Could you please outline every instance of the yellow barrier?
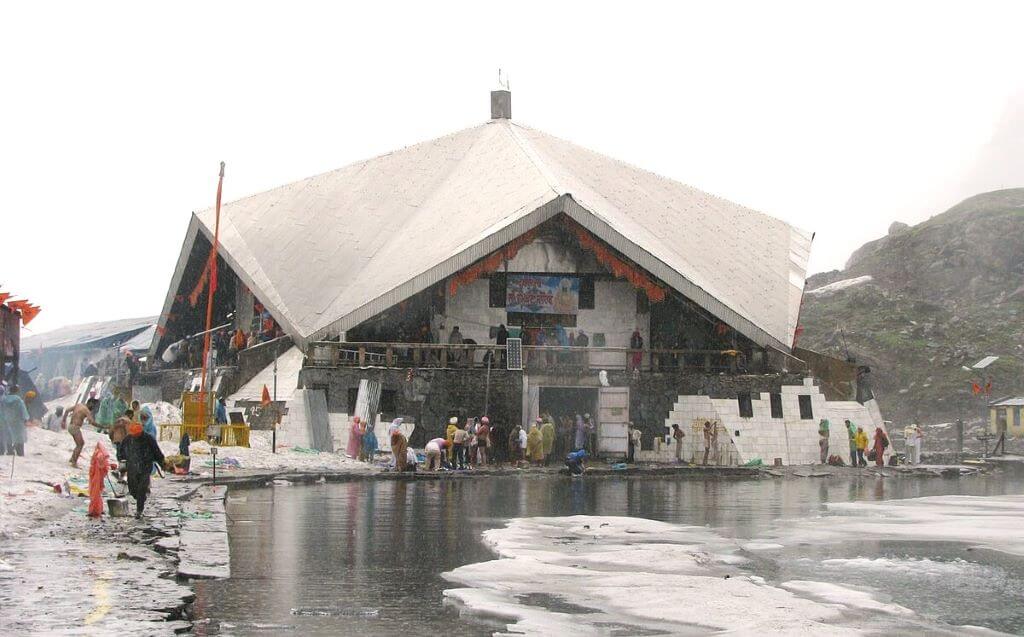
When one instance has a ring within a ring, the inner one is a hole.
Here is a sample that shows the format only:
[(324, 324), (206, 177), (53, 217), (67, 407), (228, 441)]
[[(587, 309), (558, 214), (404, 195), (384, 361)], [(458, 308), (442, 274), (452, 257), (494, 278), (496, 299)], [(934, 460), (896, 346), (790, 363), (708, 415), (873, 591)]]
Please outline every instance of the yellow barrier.
[[(192, 442), (206, 440), (206, 426), (200, 425), (170, 424), (161, 424), (159, 428), (158, 440), (180, 440), (183, 429), (189, 436)], [(231, 446), (250, 447), (250, 428), (245, 424), (231, 425), (219, 425), (221, 439), (220, 446)]]

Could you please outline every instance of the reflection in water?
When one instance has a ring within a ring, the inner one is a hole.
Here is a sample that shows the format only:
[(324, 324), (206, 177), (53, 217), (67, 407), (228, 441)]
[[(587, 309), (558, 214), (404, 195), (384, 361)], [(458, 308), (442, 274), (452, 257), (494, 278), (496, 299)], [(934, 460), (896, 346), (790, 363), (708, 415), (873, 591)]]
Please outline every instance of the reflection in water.
[[(229, 497), (232, 580), (197, 582), (196, 616), (210, 621), (197, 632), (233, 634), (268, 634), (261, 626), (274, 625), (274, 633), (304, 635), (424, 633), (454, 635), (489, 635), (494, 628), (461, 618), (442, 604), (442, 590), (451, 586), (438, 575), (461, 565), (495, 559), (480, 540), (483, 530), (502, 526), (507, 518), (582, 514), (637, 517), (712, 527), (725, 537), (758, 538), (777, 520), (821, 515), (824, 503), (951, 494), (993, 495), (1024, 492), (1021, 478), (979, 477), (959, 480), (858, 478), (852, 479), (811, 478), (794, 480), (704, 480), (651, 477), (576, 479), (561, 477), (521, 476), (422, 481), (370, 481), (234, 491)], [(304, 608), (331, 608), (345, 616), (296, 615), (291, 611)], [(770, 561), (757, 560), (759, 574), (771, 578), (777, 569)], [(857, 546), (857, 550), (886, 553), (885, 546)], [(1009, 565), (1004, 569), (1011, 581), (1017, 571)]]

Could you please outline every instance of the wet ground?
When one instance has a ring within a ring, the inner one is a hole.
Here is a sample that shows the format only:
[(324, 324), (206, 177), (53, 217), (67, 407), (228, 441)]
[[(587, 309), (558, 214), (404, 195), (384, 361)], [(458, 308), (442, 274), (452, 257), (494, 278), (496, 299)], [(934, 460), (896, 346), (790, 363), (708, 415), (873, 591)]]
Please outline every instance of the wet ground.
[[(858, 477), (740, 480), (665, 477), (567, 478), (562, 475), (410, 482), (373, 480), (231, 491), (227, 505), (231, 543), (231, 580), (197, 582), (195, 609), (200, 634), (262, 635), (413, 634), (485, 635), (507, 624), (460, 616), (444, 599), (443, 591), (456, 586), (440, 576), (458, 567), (494, 559), (495, 555), (481, 540), (483, 531), (503, 527), (510, 518), (581, 515), (635, 517), (706, 527), (717, 536), (740, 544), (779, 532), (785, 521), (821, 516), (829, 503), (895, 499), (954, 494), (993, 496), (1024, 493), (1024, 476), (1016, 467), (990, 474), (955, 479)], [(868, 587), (894, 604), (911, 608), (923, 622), (976, 625), (1024, 635), (1024, 558), (954, 542), (860, 541), (855, 538), (840, 543), (795, 545), (779, 552), (754, 552), (740, 569), (771, 581), (816, 580)], [(569, 614), (589, 609), (556, 596), (541, 594), (519, 602)], [(636, 628), (608, 628), (611, 634), (635, 634)]]

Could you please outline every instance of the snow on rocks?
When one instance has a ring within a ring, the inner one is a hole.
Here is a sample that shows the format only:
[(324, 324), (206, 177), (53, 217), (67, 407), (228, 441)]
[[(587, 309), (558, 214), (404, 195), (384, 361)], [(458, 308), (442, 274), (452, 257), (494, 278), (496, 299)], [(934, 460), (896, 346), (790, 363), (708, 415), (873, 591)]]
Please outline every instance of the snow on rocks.
[(825, 296), (843, 290), (870, 282), (874, 279), (870, 274), (852, 278), (837, 281), (811, 290), (806, 290), (804, 294)]

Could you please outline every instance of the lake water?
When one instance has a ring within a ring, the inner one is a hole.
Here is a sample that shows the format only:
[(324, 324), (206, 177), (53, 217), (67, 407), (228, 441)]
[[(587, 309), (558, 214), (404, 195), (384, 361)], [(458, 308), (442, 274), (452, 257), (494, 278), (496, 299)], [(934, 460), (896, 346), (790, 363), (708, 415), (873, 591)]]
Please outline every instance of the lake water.
[[(857, 525), (877, 519), (881, 509), (843, 511), (828, 505), (953, 495), (1000, 496), (1024, 493), (1024, 474), (1014, 471), (959, 479), (813, 478), (798, 479), (570, 478), (559, 476), (488, 477), (425, 481), (364, 481), (232, 491), (228, 500), (232, 579), (196, 583), (198, 634), (274, 635), (486, 635), (502, 629), (510, 620), (459, 614), (456, 604), (445, 602), (445, 589), (472, 590), (481, 580), (470, 565), (496, 559), (495, 551), (482, 540), (485, 531), (504, 528), (512, 518), (527, 523), (519, 538), (538, 532), (536, 544), (577, 542), (588, 518), (580, 518), (566, 531), (531, 530), (530, 519), (551, 516), (593, 516), (593, 528), (614, 529), (619, 515), (706, 528), (682, 530), (675, 546), (658, 542), (664, 528), (624, 531), (664, 552), (666, 563), (675, 558), (674, 547), (688, 544), (687, 532), (705, 544), (699, 555), (711, 555), (705, 578), (717, 585), (724, 576), (752, 575), (771, 586), (786, 582), (825, 582), (871, 591), (875, 599), (914, 611), (911, 618), (895, 616), (895, 627), (968, 624), (1024, 634), (1024, 559), (1010, 552), (978, 548), (951, 539), (972, 521), (956, 512), (959, 527), (935, 522), (922, 541), (906, 535), (906, 520), (891, 537)], [(710, 606), (695, 604), (709, 613), (684, 631), (678, 623), (648, 620), (631, 623), (621, 618), (650, 615), (648, 610), (625, 610), (607, 617), (594, 612), (601, 605), (580, 586), (562, 595), (559, 583), (525, 585), (516, 569), (508, 570), (518, 605), (563, 619), (575, 613), (600, 635), (707, 633), (715, 618)], [(613, 566), (612, 574), (630, 573), (640, 587), (664, 576), (665, 565)], [(873, 612), (871, 602), (826, 622), (853, 625), (890, 614)], [(630, 544), (609, 536), (585, 538), (583, 552)], [(1000, 540), (995, 527), (1015, 523), (1001, 512), (979, 537)], [(575, 567), (551, 552), (539, 554), (545, 568)], [(789, 588), (800, 597), (820, 599), (829, 592), (794, 584)], [(523, 563), (509, 560), (481, 566), (500, 580), (504, 569)], [(453, 582), (440, 576), (464, 565)], [(508, 538), (489, 536), (491, 545), (501, 546)], [(723, 553), (734, 557), (716, 561)]]

